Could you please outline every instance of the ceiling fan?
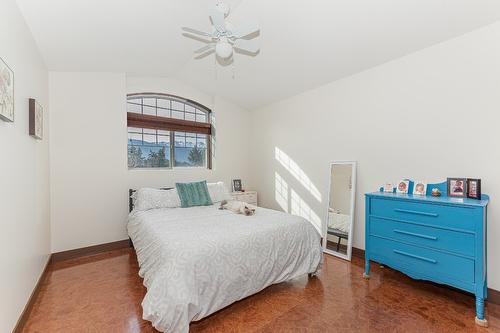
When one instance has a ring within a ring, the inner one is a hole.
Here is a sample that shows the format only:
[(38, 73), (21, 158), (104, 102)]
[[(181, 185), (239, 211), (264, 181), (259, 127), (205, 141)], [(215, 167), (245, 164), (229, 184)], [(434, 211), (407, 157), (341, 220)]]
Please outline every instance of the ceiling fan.
[[(198, 30), (193, 28), (183, 27), (182, 30), (186, 33), (185, 36), (197, 39), (208, 44), (194, 51), (195, 54), (198, 54), (197, 58), (201, 58), (215, 52), (217, 56), (225, 60), (230, 59), (233, 55), (234, 51), (245, 54), (255, 56), (260, 50), (259, 46), (254, 39), (260, 34), (260, 27), (256, 24), (252, 24), (241, 26), (238, 28), (233, 26), (230, 22), (226, 22), (226, 18), (229, 14), (231, 8), (220, 0), (211, 12), (210, 17), (213, 28), (211, 33)], [(200, 36), (206, 38), (197, 38)]]

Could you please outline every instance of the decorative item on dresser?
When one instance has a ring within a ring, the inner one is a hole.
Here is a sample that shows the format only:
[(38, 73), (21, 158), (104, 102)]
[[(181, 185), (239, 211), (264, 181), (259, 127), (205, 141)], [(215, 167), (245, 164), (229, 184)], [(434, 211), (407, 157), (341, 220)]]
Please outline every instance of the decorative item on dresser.
[[(406, 194), (378, 192), (366, 193), (365, 277), (369, 278), (370, 260), (392, 267), (416, 279), (422, 279), (444, 284), (473, 293), (476, 297), (476, 324), (483, 326), (488, 326), (484, 314), (484, 301), (487, 296), (487, 283), (486, 279), (487, 265), (486, 233), (487, 227), (487, 206), (490, 198), (484, 194), (480, 200), (452, 197), (445, 195), (448, 184), (445, 182), (437, 184), (427, 184), (427, 196)], [(444, 196), (436, 197), (429, 194), (437, 187)], [(409, 182), (410, 193), (414, 182)]]
[(244, 192), (232, 192), (231, 195), (234, 200), (242, 201), (247, 203), (253, 205), (257, 206), (258, 200), (257, 192), (255, 191), (246, 191)]

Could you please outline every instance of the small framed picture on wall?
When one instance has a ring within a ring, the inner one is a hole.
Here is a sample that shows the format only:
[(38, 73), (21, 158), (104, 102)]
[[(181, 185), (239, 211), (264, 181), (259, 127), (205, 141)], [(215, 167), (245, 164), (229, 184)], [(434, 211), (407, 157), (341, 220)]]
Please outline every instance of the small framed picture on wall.
[(481, 198), (481, 179), (472, 179), (468, 178), (467, 181), (467, 197), (470, 198), (480, 200)]
[(236, 192), (241, 192), (242, 190), (242, 183), (241, 179), (233, 179), (233, 191)]
[(448, 196), (453, 197), (465, 197), (466, 195), (466, 179), (464, 178), (448, 178), (447, 181)]

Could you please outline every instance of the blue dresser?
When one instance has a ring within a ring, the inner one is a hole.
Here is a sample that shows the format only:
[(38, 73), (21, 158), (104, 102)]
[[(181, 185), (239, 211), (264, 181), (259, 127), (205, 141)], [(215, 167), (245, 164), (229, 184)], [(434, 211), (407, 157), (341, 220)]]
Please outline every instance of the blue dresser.
[[(380, 263), (398, 270), (413, 278), (427, 280), (455, 287), (476, 294), (476, 321), (479, 325), (488, 326), (484, 316), (484, 300), (487, 296), (486, 261), (486, 241), (488, 196), (483, 195), (481, 200), (462, 198), (422, 196), (406, 194), (375, 192), (366, 194), (366, 248), (366, 258), (365, 277), (369, 277), (370, 267), (370, 260)], [(431, 187), (436, 186), (445, 189), (445, 184), (428, 185), (429, 193)]]

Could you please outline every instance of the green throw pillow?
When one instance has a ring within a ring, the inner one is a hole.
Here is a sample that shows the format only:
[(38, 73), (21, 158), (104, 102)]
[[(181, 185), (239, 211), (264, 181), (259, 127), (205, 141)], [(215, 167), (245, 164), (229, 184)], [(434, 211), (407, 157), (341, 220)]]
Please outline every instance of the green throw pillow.
[(177, 183), (175, 184), (181, 203), (181, 207), (184, 208), (196, 206), (207, 206), (213, 204), (210, 197), (206, 181), (200, 181), (202, 182), (184, 183)]

